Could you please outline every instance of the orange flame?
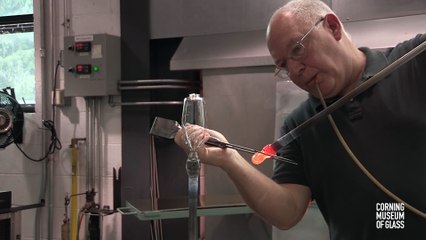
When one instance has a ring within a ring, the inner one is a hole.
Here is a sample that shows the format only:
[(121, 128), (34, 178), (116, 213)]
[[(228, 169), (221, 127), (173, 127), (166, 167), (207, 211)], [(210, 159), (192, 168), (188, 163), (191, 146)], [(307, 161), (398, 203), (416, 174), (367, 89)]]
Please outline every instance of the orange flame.
[(267, 144), (261, 151), (262, 152), (258, 152), (253, 155), (251, 160), (253, 164), (258, 165), (264, 162), (267, 159), (272, 157), (270, 156), (275, 156), (276, 152), (272, 149), (271, 144)]

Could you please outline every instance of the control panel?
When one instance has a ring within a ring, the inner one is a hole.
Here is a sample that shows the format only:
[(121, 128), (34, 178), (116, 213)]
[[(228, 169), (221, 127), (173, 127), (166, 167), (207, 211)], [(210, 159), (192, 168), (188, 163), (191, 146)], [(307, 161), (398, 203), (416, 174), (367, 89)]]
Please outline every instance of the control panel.
[(120, 37), (106, 34), (95, 34), (93, 35), (65, 36), (64, 40), (64, 46), (63, 63), (65, 71), (64, 88), (64, 96), (98, 96), (119, 95), (118, 82), (121, 77), (121, 58)]

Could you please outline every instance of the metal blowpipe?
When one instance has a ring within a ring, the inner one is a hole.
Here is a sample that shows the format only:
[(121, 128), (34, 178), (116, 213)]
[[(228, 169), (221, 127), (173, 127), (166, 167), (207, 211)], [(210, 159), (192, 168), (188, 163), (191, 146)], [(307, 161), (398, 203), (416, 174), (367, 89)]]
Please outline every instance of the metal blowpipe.
[[(177, 121), (159, 117), (156, 117), (152, 125), (150, 132), (151, 135), (162, 137), (168, 139), (174, 139), (177, 132), (181, 127)], [(258, 150), (235, 144), (223, 142), (214, 137), (210, 137), (205, 144), (207, 145), (214, 146), (221, 148), (229, 148), (244, 152), (253, 154), (260, 153), (268, 156), (274, 159), (279, 161), (283, 161), (292, 164), (297, 165), (297, 163), (290, 159), (280, 156), (269, 154)]]

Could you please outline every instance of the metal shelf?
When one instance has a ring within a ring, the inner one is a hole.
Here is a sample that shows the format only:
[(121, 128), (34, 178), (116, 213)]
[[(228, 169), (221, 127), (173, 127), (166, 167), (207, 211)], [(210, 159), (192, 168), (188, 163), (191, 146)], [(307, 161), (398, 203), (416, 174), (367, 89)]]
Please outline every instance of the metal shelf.
[(119, 84), (119, 89), (120, 91), (125, 90), (142, 90), (163, 89), (199, 89), (200, 87), (198, 82), (194, 81), (187, 80), (171, 79), (149, 79), (147, 80), (136, 80), (120, 81)]
[[(126, 207), (119, 208), (118, 211), (123, 215), (135, 215), (139, 220), (144, 221), (166, 219), (187, 218), (189, 214), (187, 204), (187, 198), (176, 198), (174, 199), (162, 199), (158, 200), (158, 204), (161, 209), (152, 209), (152, 201), (148, 199), (141, 199), (126, 202)], [(217, 196), (213, 197), (205, 198), (205, 205), (198, 206), (197, 212), (197, 216), (218, 216), (242, 214), (250, 214), (254, 212), (244, 203), (240, 200), (239, 196)], [(162, 204), (165, 208), (161, 208)]]
[[(123, 80), (118, 82), (118, 88), (120, 92), (125, 91), (141, 91), (145, 90), (149, 91), (154, 90), (160, 90), (173, 89), (180, 90), (178, 89), (199, 91), (201, 88), (200, 83), (196, 81), (175, 79), (147, 79), (145, 80)], [(146, 101), (124, 102), (115, 102), (112, 95), (109, 98), (109, 104), (112, 106), (138, 106), (161, 105), (181, 105), (184, 103), (181, 100), (177, 101), (172, 100), (168, 101)]]

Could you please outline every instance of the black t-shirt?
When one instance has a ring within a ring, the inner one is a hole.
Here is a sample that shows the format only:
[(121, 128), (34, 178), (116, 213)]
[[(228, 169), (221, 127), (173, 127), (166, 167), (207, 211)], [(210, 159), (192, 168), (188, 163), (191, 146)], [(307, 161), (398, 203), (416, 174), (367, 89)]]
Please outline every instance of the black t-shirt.
[[(349, 103), (332, 113), (336, 124), (352, 151), (368, 170), (375, 177), (387, 188), (408, 203), (426, 213), (426, 51), (414, 59), (405, 64), (366, 91), (357, 96)], [(307, 130), (299, 137), (281, 150), (282, 155), (299, 163), (299, 166), (276, 161), (273, 179), (279, 183), (294, 183), (308, 186), (329, 227), (331, 239), (351, 239), (355, 240), (368, 239), (426, 239), (426, 219), (414, 214), (406, 208), (402, 211), (400, 205), (382, 191), (362, 173), (339, 142), (329, 122), (325, 120)], [(389, 49), (381, 51), (361, 48), (367, 57), (367, 62), (362, 79), (367, 79), (404, 54), (426, 40), (426, 35), (423, 34)], [(304, 122), (322, 109), (320, 102), (311, 95), (308, 100), (301, 104), (285, 121), (282, 128), (283, 134)]]

